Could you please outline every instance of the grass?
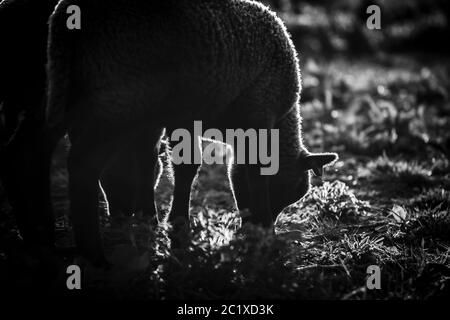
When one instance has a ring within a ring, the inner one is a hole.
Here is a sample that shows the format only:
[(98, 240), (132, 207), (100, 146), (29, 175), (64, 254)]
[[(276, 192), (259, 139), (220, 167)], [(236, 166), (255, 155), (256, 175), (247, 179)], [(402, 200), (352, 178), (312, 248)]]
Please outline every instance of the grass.
[[(307, 88), (303, 104), (305, 143), (313, 150), (337, 151), (342, 158), (326, 172), (326, 181), (313, 180), (314, 187), (304, 199), (285, 209), (276, 223), (276, 235), (254, 227), (238, 228), (240, 221), (234, 206), (223, 166), (204, 166), (192, 194), (192, 231), (188, 246), (175, 252), (169, 250), (167, 228), (163, 225), (155, 230), (133, 218), (119, 225), (105, 217), (102, 221), (106, 253), (115, 265), (108, 274), (100, 273), (76, 259), (86, 270), (86, 292), (90, 297), (153, 299), (241, 299), (260, 298), (283, 299), (426, 299), (448, 297), (450, 285), (450, 197), (449, 193), (450, 179), (449, 161), (444, 146), (450, 134), (442, 129), (450, 123), (445, 111), (450, 103), (448, 99), (425, 99), (420, 96), (435, 96), (435, 89), (442, 85), (432, 66), (420, 74), (413, 72), (417, 66), (408, 61), (405, 67), (394, 70), (370, 62), (345, 68), (342, 60), (327, 65), (304, 66), (304, 80), (315, 88)], [(59, 213), (57, 229), (60, 244), (72, 245), (71, 230), (67, 219), (66, 174), (60, 161), (55, 167), (53, 185), (56, 208)], [(164, 176), (156, 192), (160, 211), (164, 214), (169, 208), (172, 183)], [(381, 267), (381, 290), (369, 290), (366, 285), (367, 269), (371, 264)], [(13, 273), (26, 274), (33, 268), (31, 262)], [(6, 231), (13, 224), (8, 220), (2, 227)], [(13, 228), (9, 233), (11, 239), (18, 236)], [(69, 258), (64, 265), (74, 262)], [(4, 259), (2, 266), (9, 265)], [(25, 277), (24, 284), (31, 280)]]

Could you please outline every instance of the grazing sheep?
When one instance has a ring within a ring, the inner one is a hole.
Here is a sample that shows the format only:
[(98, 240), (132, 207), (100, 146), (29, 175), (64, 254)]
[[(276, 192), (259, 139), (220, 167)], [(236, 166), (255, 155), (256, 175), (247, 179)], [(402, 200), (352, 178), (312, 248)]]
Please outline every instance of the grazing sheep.
[[(39, 1), (33, 0), (5, 0), (0, 3), (0, 102), (2, 106), (5, 128), (0, 139), (5, 146), (2, 150), (0, 167), (2, 180), (15, 214), (23, 239), (31, 244), (40, 244), (53, 245), (54, 222), (48, 201), (49, 188), (45, 188), (49, 175), (49, 155), (44, 151), (45, 147), (44, 139), (46, 79), (45, 68), (47, 57), (48, 20), (58, 1), (54, 0)], [(157, 183), (160, 172), (160, 166), (156, 165), (157, 173), (153, 174), (154, 165), (146, 163), (139, 169), (139, 160), (135, 156), (135, 150), (141, 150), (146, 138), (136, 135), (135, 139), (110, 161), (107, 169), (102, 174), (102, 185), (107, 194), (111, 213), (127, 213), (142, 211), (149, 216), (157, 217), (153, 199), (153, 185)], [(147, 167), (152, 169), (146, 178), (143, 171)], [(52, 146), (58, 139), (53, 139)]]
[[(282, 209), (303, 197), (310, 187), (310, 169), (317, 173), (337, 158), (336, 154), (310, 154), (302, 144), (299, 107), (300, 78), (297, 54), (283, 23), (266, 7), (256, 2), (247, 0), (177, 0), (155, 1), (129, 0), (62, 0), (51, 18), (48, 73), (49, 81), (47, 118), (50, 126), (67, 128), (73, 139), (68, 162), (72, 217), (76, 243), (86, 257), (100, 264), (105, 261), (102, 251), (97, 213), (97, 182), (107, 159), (114, 153), (117, 146), (126, 143), (135, 130), (142, 130), (153, 142), (149, 148), (155, 148), (165, 127), (169, 133), (178, 128), (191, 128), (194, 120), (201, 120), (205, 128), (279, 129), (279, 172), (273, 176), (260, 175), (260, 165), (237, 164), (231, 168), (230, 176), (238, 209), (248, 208), (252, 214), (243, 220), (271, 228), (275, 219)], [(198, 164), (174, 164), (175, 180), (174, 199), (170, 216), (171, 222), (188, 220), (190, 187), (198, 169)], [(66, 27), (67, 9), (71, 4), (81, 7), (81, 30), (70, 30)]]
[(54, 221), (49, 209), (49, 189), (47, 181), (50, 161), (46, 155), (47, 146), (43, 138), (43, 127), (45, 123), (45, 72), (48, 25), (47, 21), (57, 2), (56, 0), (42, 1), (20, 0), (5, 0), (0, 3), (0, 102), (3, 106), (5, 129), (2, 133), (0, 151), (0, 167), (1, 179), (14, 213), (23, 239), (30, 245), (51, 245), (54, 241)]

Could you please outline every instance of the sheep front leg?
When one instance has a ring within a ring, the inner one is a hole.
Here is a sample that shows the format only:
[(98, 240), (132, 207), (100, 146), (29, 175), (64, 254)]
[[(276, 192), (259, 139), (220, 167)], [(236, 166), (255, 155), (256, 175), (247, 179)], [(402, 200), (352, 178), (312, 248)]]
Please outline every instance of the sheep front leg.
[(249, 223), (256, 225), (260, 225), (266, 228), (273, 228), (273, 222), (269, 198), (269, 189), (268, 185), (269, 181), (267, 176), (262, 176), (260, 172), (260, 166), (256, 165), (249, 165), (237, 164), (232, 168), (231, 177), (234, 195), (238, 209), (242, 212), (245, 208), (251, 211), (242, 216), (242, 225)]

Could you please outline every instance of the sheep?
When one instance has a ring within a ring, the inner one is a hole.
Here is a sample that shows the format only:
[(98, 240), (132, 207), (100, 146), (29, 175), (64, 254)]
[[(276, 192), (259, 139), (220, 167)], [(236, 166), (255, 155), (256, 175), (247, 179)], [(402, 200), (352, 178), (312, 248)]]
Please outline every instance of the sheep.
[[(310, 169), (319, 175), (323, 167), (332, 164), (338, 157), (333, 153), (309, 153), (302, 142), (299, 98), (301, 87), (299, 64), (296, 50), (282, 21), (264, 5), (250, 0), (177, 0), (155, 1), (123, 0), (62, 0), (51, 17), (49, 43), (47, 123), (51, 127), (67, 128), (73, 139), (68, 161), (72, 218), (76, 244), (85, 257), (99, 265), (107, 263), (102, 248), (97, 214), (96, 184), (106, 161), (115, 151), (115, 145), (125, 143), (137, 128), (146, 133), (155, 148), (164, 129), (169, 133), (178, 128), (190, 129), (194, 120), (200, 120), (205, 128), (232, 129), (279, 129), (279, 170), (275, 175), (265, 176), (260, 174), (261, 165), (233, 164), (228, 172), (238, 209), (249, 209), (251, 215), (242, 218), (243, 222), (271, 228), (282, 209), (302, 198), (310, 189)], [(176, 225), (186, 224), (189, 220), (189, 201), (191, 185), (197, 173), (199, 164), (173, 164), (175, 180), (174, 196), (169, 221)], [(70, 30), (66, 27), (67, 7), (77, 5), (81, 10), (81, 30)]]
[[(49, 194), (48, 182), (49, 176), (49, 151), (59, 139), (52, 138), (49, 146), (44, 142), (46, 79), (48, 20), (58, 1), (54, 0), (41, 1), (31, 0), (5, 0), (0, 3), (0, 40), (2, 44), (0, 52), (0, 102), (4, 111), (5, 127), (1, 140), (6, 145), (1, 151), (1, 177), (18, 224), (23, 239), (28, 243), (34, 245), (44, 244), (54, 246), (54, 220), (48, 200)], [(118, 155), (111, 159), (107, 169), (102, 174), (101, 184), (107, 195), (111, 215), (121, 212), (126, 213), (141, 211), (148, 217), (156, 219), (156, 210), (152, 195), (154, 186), (157, 182), (161, 173), (161, 166), (157, 161), (155, 174), (151, 171), (146, 179), (142, 171), (147, 167), (153, 169), (154, 165), (142, 164), (142, 169), (135, 154), (145, 142), (145, 137), (136, 136), (135, 140), (124, 148)], [(20, 116), (24, 120), (19, 122)]]
[(47, 145), (42, 138), (43, 126), (45, 122), (45, 104), (46, 52), (48, 27), (47, 22), (52, 11), (57, 4), (57, 0), (41, 1), (19, 0), (5, 0), (0, 3), (0, 101), (3, 106), (5, 129), (2, 133), (1, 142), (6, 146), (0, 146), (0, 170), (2, 183), (14, 212), (21, 235), (25, 242), (31, 245), (50, 245), (54, 239), (54, 220), (48, 209), (50, 205), (48, 194), (47, 183), (38, 183), (46, 180), (50, 161), (45, 162)]

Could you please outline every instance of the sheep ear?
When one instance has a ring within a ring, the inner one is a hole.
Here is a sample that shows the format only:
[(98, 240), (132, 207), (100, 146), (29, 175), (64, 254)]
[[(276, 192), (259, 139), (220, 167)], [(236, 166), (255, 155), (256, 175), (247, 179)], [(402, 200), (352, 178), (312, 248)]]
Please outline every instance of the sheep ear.
[(313, 154), (309, 154), (305, 157), (301, 159), (302, 164), (301, 162), (302, 167), (306, 170), (313, 170), (314, 174), (317, 176), (322, 176), (323, 174), (323, 167), (326, 166), (333, 164), (338, 158), (338, 155), (334, 153), (315, 153)]

